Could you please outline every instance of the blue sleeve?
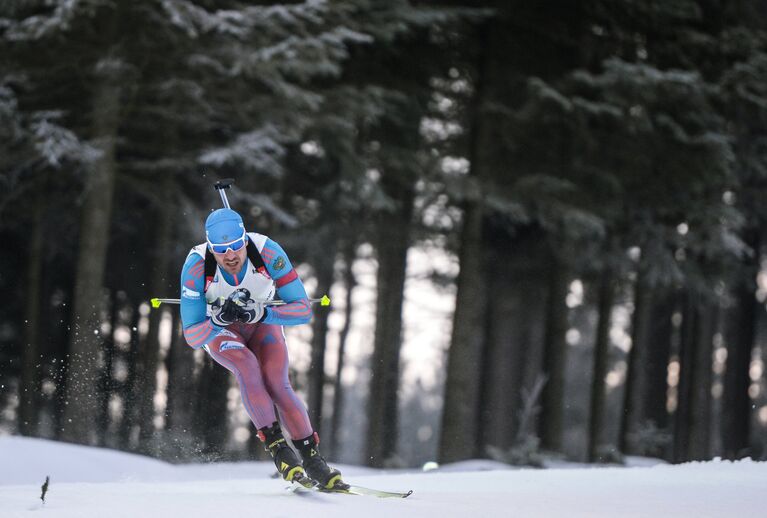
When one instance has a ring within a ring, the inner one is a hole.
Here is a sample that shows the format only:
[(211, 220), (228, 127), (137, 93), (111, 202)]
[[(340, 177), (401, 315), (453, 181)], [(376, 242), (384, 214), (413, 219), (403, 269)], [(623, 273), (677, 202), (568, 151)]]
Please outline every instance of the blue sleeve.
[(275, 324), (287, 326), (303, 324), (309, 322), (312, 315), (312, 311), (305, 288), (292, 265), (287, 255), (280, 245), (268, 238), (261, 252), (267, 271), (274, 281), (278, 298), (288, 303), (280, 306), (271, 306), (266, 308), (266, 316), (263, 322), (269, 324)]
[(182, 268), (181, 283), (180, 311), (184, 336), (188, 344), (196, 349), (201, 347), (217, 336), (223, 328), (214, 324), (207, 315), (207, 305), (204, 294), (204, 260), (196, 254), (190, 254)]

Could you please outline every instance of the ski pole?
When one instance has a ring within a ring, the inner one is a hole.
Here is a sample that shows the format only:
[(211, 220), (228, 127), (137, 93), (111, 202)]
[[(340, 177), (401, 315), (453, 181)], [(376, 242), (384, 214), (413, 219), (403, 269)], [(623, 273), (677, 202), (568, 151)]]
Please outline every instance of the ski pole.
[(214, 187), (219, 193), (221, 197), (224, 207), (228, 209), (230, 206), (226, 193), (226, 189), (229, 189), (232, 183), (234, 183), (234, 179), (230, 178), (225, 178), (227, 179), (222, 179), (215, 182)]
[[(173, 304), (177, 305), (180, 304), (180, 299), (175, 298), (152, 298), (150, 301), (152, 308), (158, 308), (162, 304)], [(318, 303), (322, 306), (329, 306), (331, 303), (331, 299), (326, 295), (320, 298), (312, 298), (308, 299), (310, 303)], [(275, 306), (287, 304), (289, 302), (279, 299), (275, 299), (271, 300), (263, 300), (255, 301), (268, 306)]]

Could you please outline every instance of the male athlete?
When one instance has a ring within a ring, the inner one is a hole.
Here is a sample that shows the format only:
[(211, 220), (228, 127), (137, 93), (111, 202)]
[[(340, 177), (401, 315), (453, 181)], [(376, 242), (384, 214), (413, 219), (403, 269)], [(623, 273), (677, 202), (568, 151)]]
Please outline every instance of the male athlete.
[[(305, 289), (285, 252), (276, 242), (261, 234), (246, 231), (240, 214), (228, 208), (212, 211), (205, 222), (206, 242), (192, 248), (185, 261), (181, 276), (181, 314), (185, 339), (192, 348), (204, 348), (213, 359), (236, 376), (245, 408), (283, 478), (288, 481), (308, 484), (307, 475), (321, 487), (329, 489), (346, 487), (338, 470), (330, 468), (318, 450), (319, 439), (312, 427), (305, 407), (295, 394), (288, 377), (288, 355), (282, 326), (298, 325), (309, 322), (312, 313)], [(282, 433), (275, 406), (280, 418), (301, 458), (291, 449)], [(279, 298), (287, 303), (279, 306), (267, 306), (263, 303), (274, 298), (275, 290)]]

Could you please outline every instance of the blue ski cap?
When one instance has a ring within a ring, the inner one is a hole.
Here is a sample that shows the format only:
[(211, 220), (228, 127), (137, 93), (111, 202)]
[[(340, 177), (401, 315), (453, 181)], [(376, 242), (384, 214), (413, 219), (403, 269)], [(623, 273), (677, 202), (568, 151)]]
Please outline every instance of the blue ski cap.
[(227, 208), (222, 208), (214, 211), (209, 215), (206, 221), (205, 226), (207, 240), (212, 244), (222, 244), (234, 241), (242, 237), (245, 232), (243, 221), (240, 215), (234, 210)]

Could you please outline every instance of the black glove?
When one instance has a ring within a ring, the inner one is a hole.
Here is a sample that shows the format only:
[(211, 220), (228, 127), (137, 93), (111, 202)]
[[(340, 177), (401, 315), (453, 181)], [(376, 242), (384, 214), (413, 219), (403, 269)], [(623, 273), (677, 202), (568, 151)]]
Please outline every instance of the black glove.
[(257, 323), (264, 317), (265, 311), (264, 303), (254, 301), (250, 296), (249, 290), (241, 288), (232, 293), (223, 303), (219, 300), (211, 304), (211, 318), (213, 322), (220, 326), (225, 327), (236, 321), (244, 323)]
[(232, 294), (231, 298), (238, 308), (237, 321), (244, 323), (256, 323), (260, 321), (264, 315), (264, 303), (254, 301), (251, 297), (249, 290), (242, 288), (237, 290)]
[(211, 319), (217, 326), (225, 327), (237, 321), (240, 315), (240, 307), (234, 298), (237, 292), (234, 292), (225, 300), (218, 299), (211, 304)]
[(248, 299), (239, 306), (239, 310), (238, 321), (245, 323), (257, 323), (261, 321), (265, 313), (265, 308), (264, 304), (260, 302), (256, 302), (252, 299)]

